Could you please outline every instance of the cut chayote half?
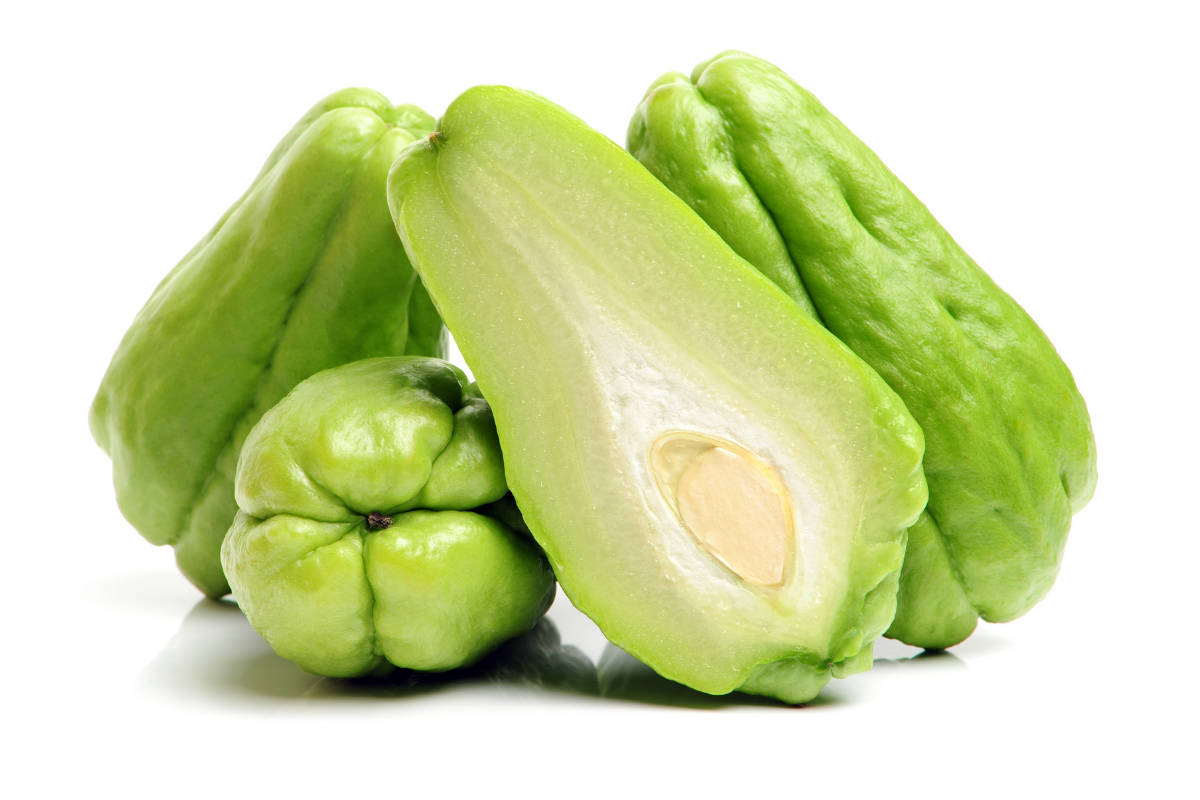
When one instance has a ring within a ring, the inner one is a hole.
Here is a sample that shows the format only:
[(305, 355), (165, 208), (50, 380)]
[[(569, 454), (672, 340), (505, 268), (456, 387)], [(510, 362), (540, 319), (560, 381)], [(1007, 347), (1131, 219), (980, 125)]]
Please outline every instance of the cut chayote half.
[(345, 677), (374, 673), (390, 665), (439, 672), (472, 663), (509, 638), (529, 630), (548, 608), (555, 591), (550, 568), (529, 537), (500, 520), (512, 520), (499, 445), (489, 407), (456, 367), (438, 359), (406, 357), (365, 360), (324, 371), (301, 383), (259, 421), (246, 440), (237, 469), (236, 495), (240, 510), (224, 542), (222, 560), (236, 600), (250, 621), (278, 654), (317, 674)]
[(384, 96), (366, 89), (349, 89), (331, 95), (312, 108), (276, 147), (252, 185), (156, 289), (127, 331), (104, 377), (91, 409), (91, 429), (96, 440), (111, 457), (118, 505), (131, 524), (151, 543), (173, 545), (180, 571), (208, 596), (221, 596), (229, 590), (220, 565), (220, 544), (237, 510), (233, 492), (234, 469), (243, 440), (258, 418), (301, 380), (322, 369), (365, 357), (406, 354), (442, 355), (444, 327), (406, 257), (388, 215), (385, 194), (387, 172), (400, 149), (432, 128), (433, 119), (415, 106), (393, 106)]
[(478, 87), (452, 103), (434, 134), (405, 152), (388, 181), (393, 216), (410, 255), (494, 411), (510, 489), (569, 597), (616, 643), (667, 677), (714, 695), (740, 689), (799, 703), (813, 698), (830, 678), (870, 667), (872, 643), (892, 619), (905, 531), (925, 504), (921, 433), (901, 402), (875, 372), (728, 247), (701, 219), (620, 148), (562, 109), (529, 93), (503, 87)]
[(887, 635), (924, 647), (949, 647), (970, 635), (978, 618), (1005, 622), (1025, 612), (1047, 593), (1058, 571), (1072, 515), (1091, 498), (1096, 478), (1095, 446), (1087, 410), (1067, 367), (1036, 323), (970, 259), (920, 202), (852, 132), (777, 67), (747, 54), (731, 51), (698, 66), (691, 77), (671, 72), (652, 85), (629, 126), (629, 150), (746, 258), (878, 371), (903, 400), (925, 432), (929, 506), (910, 531), (896, 617)]

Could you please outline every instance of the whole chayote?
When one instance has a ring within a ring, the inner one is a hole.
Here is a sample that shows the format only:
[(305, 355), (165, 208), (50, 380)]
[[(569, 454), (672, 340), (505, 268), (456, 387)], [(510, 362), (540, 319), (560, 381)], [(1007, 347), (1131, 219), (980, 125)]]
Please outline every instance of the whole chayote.
[(92, 405), (90, 421), (94, 438), (111, 457), (119, 509), (151, 543), (173, 545), (180, 571), (208, 596), (221, 596), (229, 589), (218, 558), (222, 539), (236, 512), (233, 491), (234, 468), (243, 440), (258, 418), (303, 378), (323, 369), (365, 357), (406, 354), (442, 355), (443, 324), (411, 267), (389, 219), (385, 193), (386, 173), (404, 146), (432, 129), (433, 119), (415, 106), (394, 106), (378, 92), (350, 88), (327, 97), (311, 109), (280, 142), (249, 189), (160, 284), (134, 320), (114, 356)]
[(1020, 616), (1047, 593), (1058, 571), (1071, 518), (1091, 498), (1096, 480), (1096, 453), (1087, 409), (1066, 366), (1035, 322), (980, 269), (876, 155), (808, 93), (775, 66), (745, 53), (727, 52), (699, 65), (690, 77), (671, 72), (652, 84), (629, 126), (628, 147), (645, 166), (692, 207), (741, 254), (878, 371), (903, 400), (926, 434), (925, 468), (930, 494), (927, 509), (909, 532), (896, 617), (887, 635), (923, 647), (949, 647), (970, 635), (979, 617), (1000, 622)]
[(221, 557), (236, 600), (250, 621), (277, 652), (315, 674), (343, 677), (374, 673), (391, 665), (434, 672), (471, 664), (506, 639), (531, 629), (554, 597), (554, 579), (547, 562), (526, 533), (506, 488), (503, 461), (490, 408), (458, 368), (436, 358), (401, 357), (364, 360), (324, 371), (302, 382), (258, 422), (246, 439), (237, 468), (236, 491), (239, 512), (225, 540)]

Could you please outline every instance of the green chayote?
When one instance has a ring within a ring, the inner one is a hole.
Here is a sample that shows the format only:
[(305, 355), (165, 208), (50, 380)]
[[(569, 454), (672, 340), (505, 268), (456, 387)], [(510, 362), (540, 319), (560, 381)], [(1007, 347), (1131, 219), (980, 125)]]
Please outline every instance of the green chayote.
[(970, 635), (978, 619), (1005, 621), (1021, 615), (1046, 594), (1058, 571), (1072, 515), (1091, 498), (1096, 478), (1095, 447), (1087, 410), (1068, 369), (1035, 322), (966, 255), (927, 210), (858, 138), (778, 68), (751, 56), (730, 51), (698, 66), (691, 78), (672, 72), (652, 84), (629, 127), (628, 148), (663, 182), (693, 207), (729, 244), (878, 371), (903, 400), (926, 434), (925, 470), (930, 490), (928, 508), (910, 530), (896, 617), (887, 635), (923, 647), (949, 647)]
[(873, 641), (892, 619), (905, 531), (925, 505), (921, 433), (900, 400), (875, 372), (731, 250), (704, 222), (620, 148), (559, 107), (528, 93), (504, 87), (477, 87), (455, 99), (428, 140), (405, 151), (389, 178), (389, 198), (399, 233), (494, 411), (510, 489), (569, 597), (615, 642), (665, 676), (711, 694), (743, 690), (796, 702), (808, 701), (831, 679), (870, 667)]
[(514, 520), (491, 409), (457, 368), (436, 358), (374, 358), (326, 370), (303, 381), (260, 420), (247, 437), (237, 468), (236, 495), (240, 510), (224, 542), (221, 558), (235, 597), (251, 623), (280, 655), (317, 674), (344, 677), (373, 673), (390, 665), (434, 672), (473, 663), (504, 640), (529, 630), (547, 609), (554, 596), (554, 575), (530, 538), (501, 520)]
[(373, 90), (349, 89), (329, 96), (311, 109), (274, 150), (250, 188), (160, 284), (131, 325), (114, 356), (91, 408), (93, 437), (110, 456), (120, 511), (151, 543), (173, 545), (180, 570), (207, 595), (220, 596), (229, 590), (218, 559), (221, 541), (234, 516), (233, 472), (243, 439), (259, 417), (303, 378), (326, 368), (364, 357), (405, 354), (441, 355), (443, 351), (443, 325), (407, 259), (390, 220), (384, 195), (387, 171), (400, 149), (432, 128), (433, 118), (413, 106), (395, 106)]

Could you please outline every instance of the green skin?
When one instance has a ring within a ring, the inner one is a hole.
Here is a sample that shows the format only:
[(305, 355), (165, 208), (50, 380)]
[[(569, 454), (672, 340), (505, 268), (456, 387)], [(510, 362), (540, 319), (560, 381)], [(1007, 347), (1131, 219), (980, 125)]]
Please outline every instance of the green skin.
[(442, 355), (444, 348), (442, 323), (410, 265), (389, 219), (384, 195), (388, 168), (402, 148), (432, 128), (433, 119), (413, 106), (393, 106), (381, 94), (365, 89), (348, 89), (327, 97), (303, 117), (272, 153), (252, 186), (155, 290), (118, 347), (90, 410), (93, 437), (112, 458), (118, 505), (128, 520), (152, 543), (173, 545), (181, 572), (205, 594), (218, 598), (230, 591), (219, 562), (220, 544), (237, 510), (233, 494), (234, 469), (243, 440), (260, 417), (301, 380), (322, 369), (366, 357), (403, 354)]
[[(389, 198), (397, 229), (495, 413), (510, 489), (567, 594), (614, 642), (669, 678), (714, 695), (740, 689), (798, 703), (813, 698), (830, 678), (869, 668), (873, 641), (891, 621), (905, 532), (925, 504), (921, 433), (898, 398), (870, 368), (737, 255), (692, 211), (617, 146), (562, 109), (534, 95), (505, 87), (476, 87), (451, 104), (434, 135), (407, 150), (390, 174)], [(711, 434), (749, 449), (785, 479), (801, 527), (781, 586), (752, 585), (712, 557), (673, 514), (648, 469), (652, 444), (662, 434), (680, 430)]]
[(691, 78), (672, 72), (652, 84), (629, 126), (628, 149), (745, 257), (873, 367), (902, 398), (925, 432), (929, 507), (910, 532), (896, 618), (886, 635), (919, 646), (944, 649), (970, 636), (979, 617), (999, 623), (1022, 615), (1047, 593), (1058, 571), (1071, 518), (1091, 498), (1096, 478), (1095, 446), (1087, 410), (1068, 370), (1045, 335), (1015, 301), (994, 284), (880, 160), (813, 97), (772, 64), (742, 53), (728, 52), (698, 66)]
[(458, 368), (436, 358), (399, 357), (364, 360), (327, 370), (302, 382), (259, 421), (247, 438), (237, 467), (236, 494), (239, 512), (224, 542), (221, 558), (235, 597), (251, 623), (278, 654), (319, 675), (352, 677), (397, 667), (440, 672), (473, 663), (505, 640), (531, 629), (553, 601), (555, 578), (534, 542), (502, 521), (512, 509), (491, 410)]

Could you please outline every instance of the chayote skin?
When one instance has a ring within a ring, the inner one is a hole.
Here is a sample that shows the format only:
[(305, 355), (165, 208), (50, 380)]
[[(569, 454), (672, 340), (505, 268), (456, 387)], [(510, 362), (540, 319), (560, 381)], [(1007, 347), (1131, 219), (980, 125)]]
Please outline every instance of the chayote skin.
[(438, 672), (470, 664), (507, 639), (530, 629), (551, 605), (555, 583), (548, 564), (529, 538), (501, 521), (512, 510), (491, 410), (458, 368), (436, 358), (401, 357), (369, 359), (327, 370), (303, 381), (260, 420), (246, 439), (237, 468), (236, 495), (240, 510), (223, 544), (222, 561), (236, 599), (251, 623), (280, 655), (317, 674), (348, 678), (393, 666)]
[(773, 65), (744, 53), (728, 52), (698, 66), (691, 79), (674, 72), (652, 84), (629, 127), (628, 149), (744, 256), (872, 366), (904, 400), (926, 435), (925, 471), (931, 491), (927, 510), (910, 531), (896, 617), (887, 635), (922, 647), (943, 648), (969, 637), (979, 617), (1001, 622), (1020, 616), (1045, 595), (1057, 574), (1072, 514), (1089, 501), (1096, 481), (1095, 448), (1088, 413), (1071, 375), (1045, 335), (1015, 301), (994, 284), (881, 161), (814, 98)]
[(799, 703), (812, 699), (829, 679), (870, 668), (873, 642), (892, 619), (906, 531), (925, 505), (921, 433), (899, 399), (874, 371), (731, 250), (703, 221), (619, 147), (556, 105), (527, 92), (496, 86), (470, 89), (450, 105), (433, 136), (406, 151), (389, 176), (389, 198), (398, 232), (495, 413), (510, 489), (572, 602), (595, 621), (608, 638), (667, 677), (713, 695), (739, 690)]
[(384, 193), (388, 169), (401, 148), (432, 128), (432, 117), (412, 106), (393, 106), (381, 94), (365, 89), (350, 89), (333, 94), (313, 107), (279, 144), (248, 191), (157, 287), (117, 349), (91, 408), (90, 423), (95, 440), (111, 455), (118, 506), (129, 521), (152, 543), (173, 545), (181, 572), (208, 596), (221, 596), (229, 590), (218, 559), (222, 539), (234, 516), (233, 475), (242, 442), (258, 418), (301, 380), (322, 369), (369, 356), (443, 353), (443, 325), (406, 257), (389, 218)]

